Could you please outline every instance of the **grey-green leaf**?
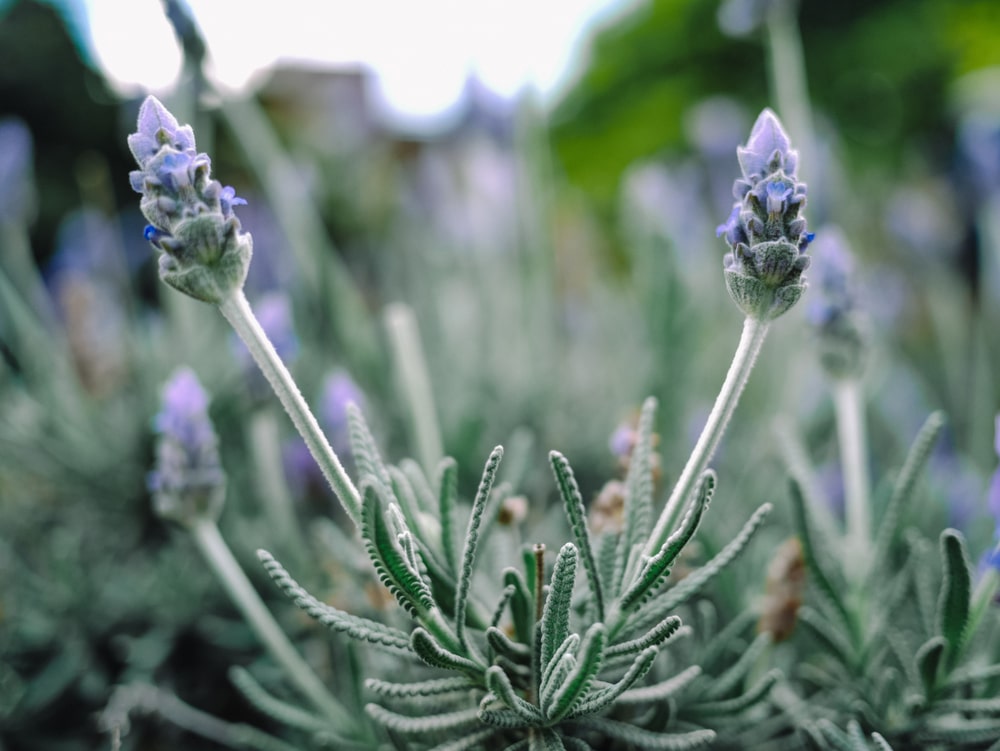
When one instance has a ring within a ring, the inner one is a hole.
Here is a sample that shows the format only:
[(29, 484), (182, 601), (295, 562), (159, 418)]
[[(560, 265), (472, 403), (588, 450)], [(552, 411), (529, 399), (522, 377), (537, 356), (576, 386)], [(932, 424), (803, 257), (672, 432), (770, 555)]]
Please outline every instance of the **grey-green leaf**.
[(939, 633), (947, 640), (949, 648), (948, 661), (953, 664), (962, 648), (965, 632), (969, 619), (971, 591), (971, 569), (963, 538), (960, 533), (952, 529), (943, 530), (940, 538), (943, 573), (941, 589), (938, 602), (937, 622)]

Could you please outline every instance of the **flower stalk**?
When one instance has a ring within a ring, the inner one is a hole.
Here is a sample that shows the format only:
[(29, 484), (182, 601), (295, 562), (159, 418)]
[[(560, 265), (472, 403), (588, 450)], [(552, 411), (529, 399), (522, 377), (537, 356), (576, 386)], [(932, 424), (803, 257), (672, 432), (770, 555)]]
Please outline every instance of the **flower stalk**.
[(352, 727), (354, 722), (350, 714), (327, 690), (314, 672), (295, 649), (266, 607), (230, 550), (213, 519), (203, 517), (188, 526), (199, 550), (220, 582), (257, 636), (300, 691), (331, 723), (339, 727)]
[(272, 387), (344, 508), (348, 515), (356, 525), (360, 524), (360, 495), (323, 432), (288, 370), (280, 358), (258, 322), (242, 290), (236, 290), (219, 303), (219, 310), (240, 337)]
[(648, 556), (654, 555), (662, 546), (676, 523), (684, 504), (693, 492), (698, 481), (714, 454), (748, 380), (769, 328), (769, 322), (748, 317), (744, 322), (742, 334), (734, 357), (708, 419), (690, 456), (648, 540), (643, 553)]

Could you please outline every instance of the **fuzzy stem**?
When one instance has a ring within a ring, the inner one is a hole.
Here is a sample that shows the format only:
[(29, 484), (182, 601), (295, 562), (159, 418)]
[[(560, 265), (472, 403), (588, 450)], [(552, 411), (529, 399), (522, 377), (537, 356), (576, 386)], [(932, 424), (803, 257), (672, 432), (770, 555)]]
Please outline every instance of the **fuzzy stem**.
[(347, 711), (327, 690), (313, 671), (295, 649), (262, 601), (221, 535), (215, 521), (207, 519), (200, 519), (190, 526), (196, 544), (216, 576), (255, 633), (303, 695), (333, 724), (339, 727), (353, 728), (356, 722)]
[(443, 455), (442, 443), (434, 406), (433, 393), (416, 320), (413, 309), (401, 302), (387, 306), (384, 317), (392, 348), (398, 380), (409, 407), (414, 440), (421, 464), (428, 476), (432, 476)]
[(871, 547), (872, 535), (871, 528), (870, 483), (867, 460), (868, 453), (862, 394), (859, 381), (855, 377), (836, 380), (834, 391), (838, 438), (842, 462), (845, 491), (846, 540), (848, 553), (847, 560), (856, 580), (864, 575), (866, 568), (865, 564)]
[(242, 290), (238, 290), (219, 304), (220, 311), (243, 341), (274, 390), (347, 513), (356, 525), (360, 526), (360, 495), (322, 431), (286, 367), (283, 363), (255, 317)]
[(727, 375), (703, 430), (648, 540), (643, 553), (648, 556), (654, 556), (665, 542), (682, 507), (692, 492), (714, 453), (748, 379), (767, 333), (769, 326), (768, 322), (748, 317), (745, 321), (740, 341)]

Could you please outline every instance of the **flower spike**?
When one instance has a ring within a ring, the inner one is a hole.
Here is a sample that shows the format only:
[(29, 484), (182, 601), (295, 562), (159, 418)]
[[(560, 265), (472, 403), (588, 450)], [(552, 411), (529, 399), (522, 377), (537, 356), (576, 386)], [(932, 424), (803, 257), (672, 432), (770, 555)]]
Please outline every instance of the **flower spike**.
[(809, 258), (804, 252), (813, 236), (806, 231), (806, 222), (800, 215), (806, 201), (806, 185), (797, 180), (798, 152), (791, 148), (789, 138), (775, 114), (766, 108), (757, 119), (746, 145), (736, 150), (743, 177), (735, 180), (733, 192), (737, 200), (727, 220), (717, 228), (717, 235), (724, 237), (731, 250), (724, 258), (726, 284), (732, 297), (749, 317), (764, 321), (772, 320), (786, 311), (797, 301), (805, 289), (802, 273), (808, 266)]
[(243, 287), (252, 253), (252, 239), (248, 233), (242, 232), (239, 220), (233, 212), (233, 207), (247, 203), (230, 187), (210, 178), (210, 157), (196, 151), (194, 134), (190, 125), (181, 126), (173, 115), (154, 96), (148, 96), (140, 108), (136, 132), (128, 136), (128, 145), (139, 167), (130, 173), (130, 184), (134, 190), (142, 195), (141, 210), (150, 224), (145, 231), (146, 237), (161, 254), (159, 265), (161, 278), (167, 283), (194, 298), (218, 304), (231, 292)]

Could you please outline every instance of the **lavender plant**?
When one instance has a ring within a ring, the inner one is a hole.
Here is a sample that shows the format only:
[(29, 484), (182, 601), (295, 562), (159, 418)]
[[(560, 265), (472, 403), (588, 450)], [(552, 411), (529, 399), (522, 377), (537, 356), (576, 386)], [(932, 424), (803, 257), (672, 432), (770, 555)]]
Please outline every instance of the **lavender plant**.
[[(620, 523), (595, 531), (588, 524), (584, 501), (567, 459), (555, 451), (548, 457), (573, 539), (561, 547), (550, 570), (543, 544), (523, 550), (520, 565), (506, 566), (491, 589), (479, 572), (487, 555), (496, 570), (496, 546), (490, 544), (498, 508), (513, 490), (496, 482), (504, 449), (492, 451), (467, 515), (461, 512), (455, 461), (446, 458), (427, 476), (437, 442), (429, 413), (414, 414), (425, 468), (414, 463), (386, 464), (359, 409), (349, 408), (352, 451), (360, 483), (351, 481), (242, 294), (252, 245), (232, 209), (242, 201), (210, 176), (208, 156), (196, 152), (193, 131), (180, 123), (152, 96), (143, 103), (130, 145), (140, 169), (130, 175), (149, 225), (145, 235), (160, 253), (160, 278), (185, 294), (216, 305), (247, 346), (308, 445), (360, 536), (379, 579), (412, 621), (405, 628), (348, 613), (313, 597), (266, 551), (258, 555), (277, 586), (320, 623), (388, 654), (452, 673), (444, 678), (408, 667), (409, 681), (369, 679), (365, 687), (379, 700), (366, 706), (367, 716), (397, 743), (417, 748), (468, 749), (486, 745), (510, 749), (613, 748), (688, 749), (713, 743), (718, 726), (732, 739), (765, 709), (761, 703), (780, 676), (770, 671), (744, 686), (770, 636), (764, 633), (732, 665), (713, 678), (691, 663), (678, 673), (657, 665), (661, 652), (690, 631), (674, 613), (740, 554), (771, 508), (761, 505), (736, 537), (705, 564), (668, 588), (668, 575), (699, 528), (715, 491), (716, 475), (708, 466), (772, 323), (802, 296), (806, 265), (805, 185), (796, 179), (797, 155), (775, 114), (765, 109), (738, 155), (743, 174), (733, 189), (738, 202), (721, 230), (732, 250), (724, 265), (729, 293), (747, 316), (739, 346), (709, 420), (654, 525), (653, 428), (656, 400), (647, 400), (640, 418), (624, 484)], [(218, 484), (204, 492), (197, 478), (217, 475), (213, 469), (188, 464), (180, 481), (166, 464), (157, 472), (157, 487), (172, 488), (201, 549), (242, 611), (316, 712), (307, 712), (279, 702), (242, 673), (235, 679), (254, 703), (319, 743), (333, 736), (350, 745), (369, 746), (377, 739), (318, 684), (314, 674), (277, 631), (222, 541), (212, 517)], [(161, 464), (185, 444), (187, 459), (213, 458), (199, 448), (211, 442), (165, 437), (160, 448)], [(393, 325), (400, 360), (422, 371), (411, 328)], [(201, 424), (204, 401), (184, 375), (178, 388), (197, 396), (187, 413)], [(408, 378), (410, 402), (425, 401), (419, 379)], [(657, 676), (651, 685), (639, 683), (651, 673)], [(187, 437), (207, 436), (203, 426)]]
[(965, 537), (957, 529), (944, 529), (935, 548), (918, 528), (905, 528), (905, 510), (913, 504), (918, 481), (945, 421), (941, 412), (930, 415), (917, 435), (900, 470), (888, 483), (877, 525), (869, 522), (875, 513), (867, 478), (867, 442), (861, 413), (861, 379), (869, 345), (849, 270), (850, 260), (842, 235), (834, 230), (816, 247), (819, 298), (813, 304), (810, 316), (818, 332), (821, 361), (833, 384), (845, 483), (847, 534), (820, 534), (799, 477), (791, 481), (791, 493), (795, 524), (810, 585), (809, 603), (796, 609), (803, 654), (809, 655), (794, 671), (810, 706), (798, 720), (799, 731), (815, 749), (867, 749), (862, 730), (872, 732), (877, 748), (996, 749), (1000, 740), (1000, 703), (995, 699), (1000, 671), (995, 644), (996, 627), (985, 618), (997, 584), (988, 568), (977, 587)]

